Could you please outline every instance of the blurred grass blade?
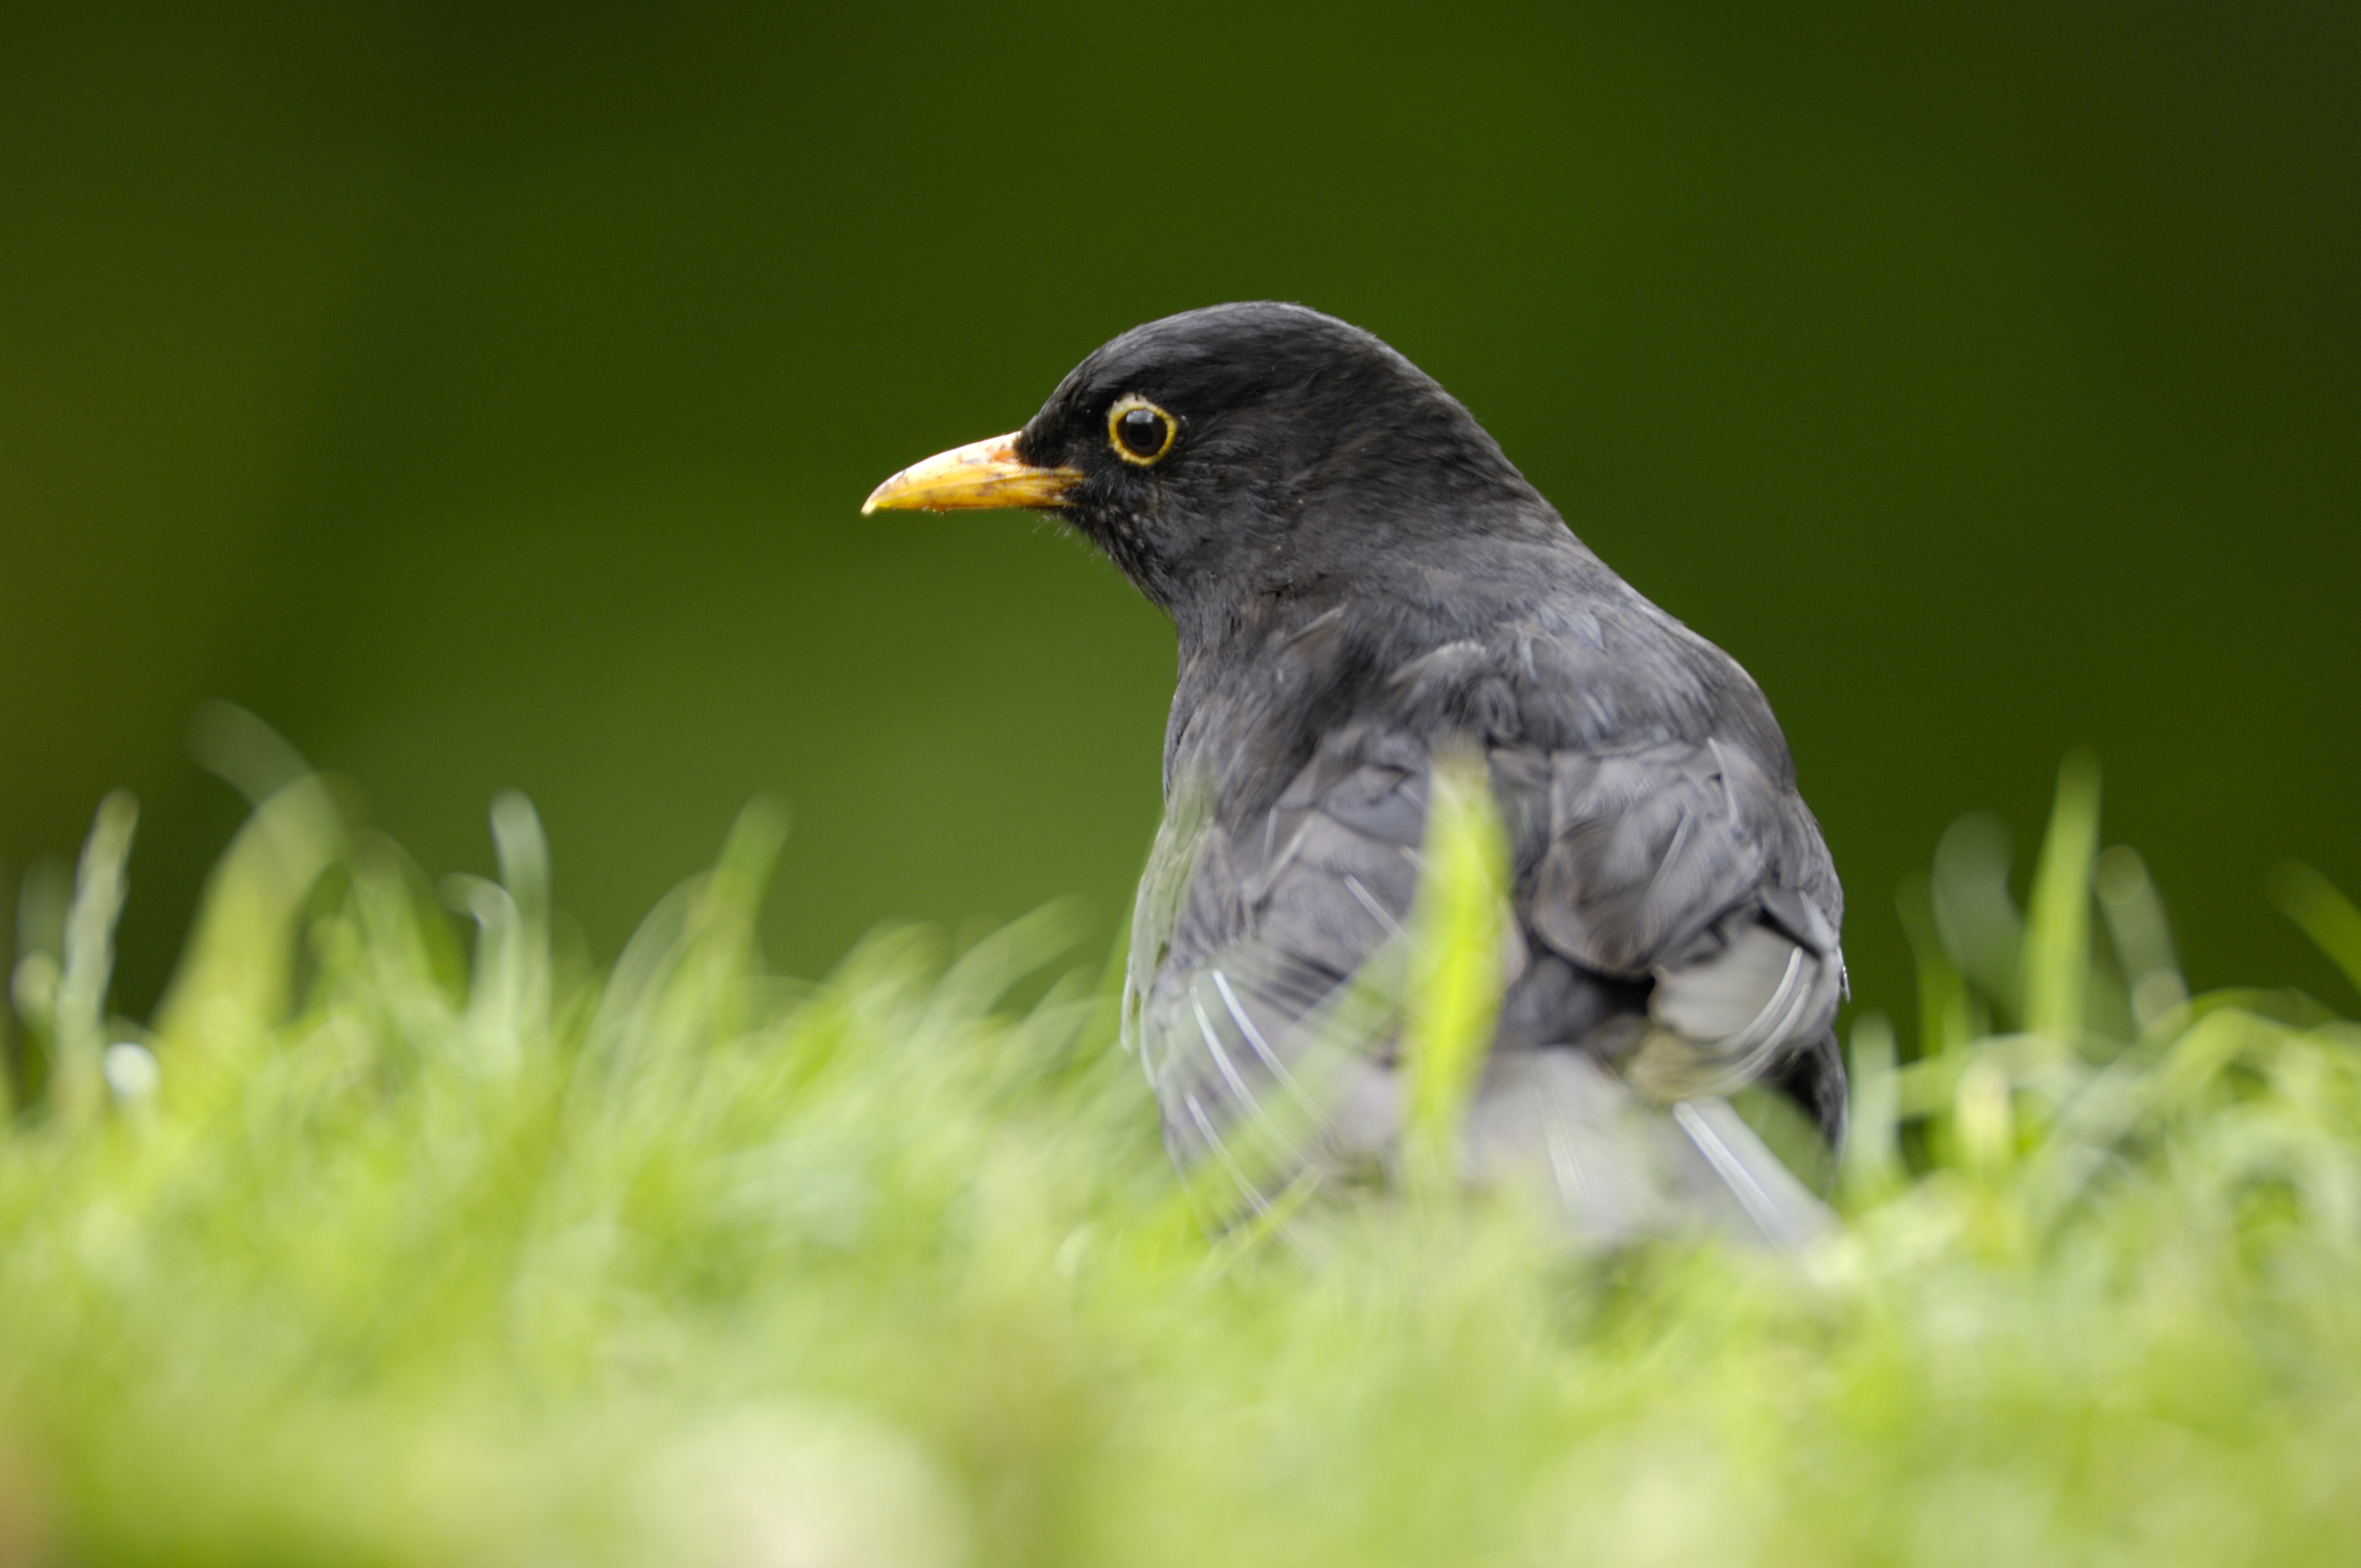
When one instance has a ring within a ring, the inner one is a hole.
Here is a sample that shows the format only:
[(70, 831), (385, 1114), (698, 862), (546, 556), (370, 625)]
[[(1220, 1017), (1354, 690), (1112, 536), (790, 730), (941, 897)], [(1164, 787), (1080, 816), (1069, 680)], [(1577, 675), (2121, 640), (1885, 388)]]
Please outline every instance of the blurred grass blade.
[(238, 705), (217, 698), (201, 703), (191, 718), (188, 740), (190, 752), (199, 764), (236, 788), (254, 808), (313, 770), (297, 750), (259, 718)]
[(790, 818), (782, 802), (759, 796), (743, 806), (732, 823), (712, 871), (701, 881), (688, 914), (687, 946), (681, 973), (673, 985), (676, 995), (700, 1014), (705, 1032), (726, 1037), (750, 1026), (750, 978), (761, 970), (757, 930), (763, 902), (788, 834)]
[(450, 879), (457, 901), (478, 926), (478, 948), (466, 1015), (470, 1058), (479, 1066), (497, 1072), (511, 1071), (546, 1047), (551, 1021), (550, 874), (546, 839), (530, 799), (511, 790), (495, 798), (489, 819), (501, 880), (497, 884), (462, 876)]
[(56, 1011), (67, 914), (72, 901), (72, 874), (63, 862), (53, 857), (44, 857), (28, 867), (19, 889), (16, 927), (18, 955), (9, 975), (9, 999), (23, 1030), (13, 1064), (27, 1104), (43, 1093), (55, 1057)]
[(1424, 840), (1424, 862), (1411, 927), (1413, 940), (1406, 1036), (1410, 1091), (1404, 1156), (1410, 1185), (1434, 1190), (1457, 1179), (1461, 1124), (1492, 1036), (1501, 996), (1508, 927), (1505, 836), (1481, 756), (1464, 751), (1438, 755), (1433, 771)]
[(741, 810), (712, 869), (672, 889), (645, 917), (624, 948), (589, 1023), (586, 1047), (604, 1083), (625, 1084), (656, 1059), (686, 1050), (719, 1033), (727, 1036), (747, 1026), (748, 991), (758, 959), (755, 938), (761, 904), (789, 827), (784, 805), (760, 797)]
[(1949, 959), (2005, 1016), (2021, 1022), (2024, 1005), (2022, 964), (2026, 925), (2010, 894), (2011, 845), (2006, 828), (1995, 817), (1979, 812), (1962, 817), (1947, 828), (1937, 845), (1927, 902), (1935, 930)]
[(1973, 1029), (1965, 979), (1948, 953), (1933, 916), (1931, 884), (1926, 876), (1915, 876), (1905, 880), (1897, 894), (1896, 908), (1915, 957), (1919, 1008), (1918, 1059), (1924, 1060), (1952, 1056), (1964, 1049)]
[(2143, 1031), (2154, 1029), (2187, 1003), (2188, 997), (2163, 905), (2141, 856), (2128, 846), (2109, 848), (2098, 860), (2095, 885), (2110, 938), (2120, 964), (2135, 1022)]
[(127, 792), (117, 789), (102, 801), (78, 865), (73, 896), (64, 924), (62, 964), (54, 1002), (55, 1057), (49, 1088), (50, 1104), (59, 1121), (69, 1126), (85, 1126), (96, 1119), (104, 1104), (104, 1087), (101, 1074), (105, 1001), (113, 966), (113, 938), (126, 895), (126, 870), (138, 816), (137, 802)]
[(551, 908), (549, 857), (545, 835), (531, 800), (519, 791), (504, 791), (493, 800), (489, 821), (501, 882), (516, 904), (524, 932), (546, 941)]
[(1952, 1124), (1959, 1157), (1970, 1169), (1991, 1179), (2004, 1175), (2013, 1162), (2016, 1146), (2012, 1084), (1997, 1052), (1988, 1050), (1971, 1059), (1960, 1075), (1955, 1089)]
[(1850, 1112), (1842, 1157), (1841, 1179), (1846, 1195), (1856, 1202), (1883, 1196), (1897, 1187), (1904, 1175), (1898, 1136), (1902, 1113), (1894, 1027), (1884, 1014), (1872, 1011), (1860, 1014), (1853, 1022), (1849, 1056), (1850, 1096)]
[(2070, 753), (2061, 764), (2055, 801), (2029, 898), (2022, 967), (2026, 1030), (2065, 1047), (2078, 1044), (2083, 1032), (2091, 959), (2091, 913), (2092, 870), (2096, 853), (2099, 816), (2100, 775), (2096, 757), (2085, 750)]
[(2268, 888), (2274, 902), (2337, 966), (2356, 989), (2361, 991), (2361, 911), (2324, 875), (2303, 862), (2287, 861), (2274, 869)]
[(238, 1056), (282, 1020), (290, 1008), (298, 918), (312, 886), (346, 849), (346, 825), (325, 784), (317, 775), (308, 775), (280, 788), (250, 815), (209, 877), (189, 942), (155, 1016), (155, 1030), (170, 1048), (165, 1058), (166, 1092)]

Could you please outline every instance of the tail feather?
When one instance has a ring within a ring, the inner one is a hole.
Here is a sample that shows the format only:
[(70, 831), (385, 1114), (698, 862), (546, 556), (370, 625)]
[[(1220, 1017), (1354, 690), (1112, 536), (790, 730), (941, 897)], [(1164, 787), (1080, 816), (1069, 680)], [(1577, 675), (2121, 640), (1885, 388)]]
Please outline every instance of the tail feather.
[(1579, 1240), (1602, 1244), (1708, 1226), (1742, 1243), (1773, 1246), (1799, 1245), (1834, 1228), (1835, 1218), (1724, 1100), (1708, 1096), (1674, 1102), (1669, 1108), (1640, 1094), (1580, 1050), (1555, 1048), (1495, 1058), (1469, 1115), (1466, 1139), (1470, 1178), (1481, 1184), (1538, 1184)]

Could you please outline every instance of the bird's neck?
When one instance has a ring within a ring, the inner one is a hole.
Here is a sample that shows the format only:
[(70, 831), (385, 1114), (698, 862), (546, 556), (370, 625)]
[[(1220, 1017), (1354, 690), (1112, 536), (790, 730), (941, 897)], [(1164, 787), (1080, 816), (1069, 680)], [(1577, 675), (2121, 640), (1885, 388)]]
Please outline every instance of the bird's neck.
[(1236, 571), (1184, 581), (1165, 605), (1178, 630), (1179, 675), (1167, 735), (1165, 780), (1168, 793), (1189, 773), (1209, 773), (1226, 794), (1240, 779), (1280, 765), (1290, 738), (1317, 733), (1406, 697), (1390, 677), (1446, 643), (1492, 641), (1553, 596), (1593, 598), (1656, 616), (1547, 511), (1521, 527), (1489, 532), (1479, 549), (1464, 537), (1395, 536), (1372, 559), (1345, 558), (1337, 552), (1279, 555), (1254, 577)]
[(1290, 591), (1238, 596), (1193, 616), (1179, 616), (1179, 670), (1164, 752), (1167, 797), (1190, 778), (1201, 779), (1226, 796), (1260, 776), (1273, 787), (1304, 760), (1282, 754), (1297, 740), (1345, 721), (1380, 683), (1379, 673), (1407, 645), (1433, 635), (1376, 589), (1337, 579), (1298, 585)]

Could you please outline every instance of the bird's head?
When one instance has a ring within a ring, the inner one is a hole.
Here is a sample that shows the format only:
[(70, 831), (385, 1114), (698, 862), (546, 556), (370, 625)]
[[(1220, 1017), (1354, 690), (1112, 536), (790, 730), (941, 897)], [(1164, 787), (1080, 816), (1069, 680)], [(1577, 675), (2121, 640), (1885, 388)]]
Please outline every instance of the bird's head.
[(1114, 339), (1085, 357), (1022, 430), (936, 455), (886, 480), (862, 510), (1025, 508), (1053, 511), (1107, 554), (1150, 598), (1175, 612), (1192, 602), (1349, 578), (1381, 548), (1542, 523), (1563, 528), (1478, 423), (1440, 386), (1374, 335), (1301, 305), (1262, 302), (1208, 307), (1148, 323)]

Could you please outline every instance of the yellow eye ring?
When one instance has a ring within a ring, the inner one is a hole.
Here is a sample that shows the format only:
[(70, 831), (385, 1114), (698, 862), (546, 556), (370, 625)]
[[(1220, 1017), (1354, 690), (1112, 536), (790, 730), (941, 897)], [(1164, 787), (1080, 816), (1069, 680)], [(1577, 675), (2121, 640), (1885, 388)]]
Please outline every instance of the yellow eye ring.
[(1110, 409), (1107, 424), (1110, 444), (1117, 455), (1134, 466), (1146, 466), (1155, 464), (1169, 452), (1178, 436), (1178, 421), (1167, 411), (1143, 397), (1132, 393), (1117, 400)]

